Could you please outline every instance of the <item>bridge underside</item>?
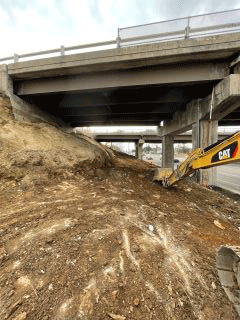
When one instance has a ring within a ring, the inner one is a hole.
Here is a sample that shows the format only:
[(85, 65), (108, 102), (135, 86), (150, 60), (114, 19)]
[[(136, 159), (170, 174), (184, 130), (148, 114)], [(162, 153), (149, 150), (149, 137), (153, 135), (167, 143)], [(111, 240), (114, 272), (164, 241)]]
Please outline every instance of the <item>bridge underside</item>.
[[(38, 106), (43, 110), (54, 116), (60, 118), (66, 123), (73, 127), (82, 126), (122, 125), (141, 125), (158, 126), (161, 121), (168, 119), (172, 119), (172, 115), (176, 112), (185, 110), (187, 104), (193, 99), (201, 99), (212, 93), (213, 86), (218, 82), (214, 81), (200, 84), (176, 85), (135, 86), (131, 87), (108, 90), (99, 90), (87, 91), (76, 93), (58, 93), (27, 95), (20, 96), (25, 100)], [(239, 109), (227, 115), (224, 119), (220, 120), (219, 125), (239, 125)]]
[(172, 85), (166, 86), (143, 86), (123, 88), (111, 90), (98, 90), (75, 93), (41, 94), (42, 95), (28, 95), (22, 96), (22, 98), (38, 106), (43, 110), (61, 119), (72, 127), (81, 126), (112, 125), (158, 125), (162, 120), (171, 119), (174, 112), (184, 110), (186, 105), (191, 99), (204, 97), (212, 92), (213, 83), (204, 83), (206, 84), (176, 86)]

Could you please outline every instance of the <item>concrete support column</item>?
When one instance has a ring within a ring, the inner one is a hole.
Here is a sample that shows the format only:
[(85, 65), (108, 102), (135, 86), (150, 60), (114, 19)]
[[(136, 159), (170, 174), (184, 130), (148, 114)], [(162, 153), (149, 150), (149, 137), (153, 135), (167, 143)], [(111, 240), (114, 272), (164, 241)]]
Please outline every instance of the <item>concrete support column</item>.
[(193, 123), (192, 128), (192, 150), (194, 150), (198, 148), (199, 148), (199, 123), (195, 123), (197, 122)]
[(136, 152), (135, 157), (140, 160), (142, 160), (143, 152), (143, 144), (146, 142), (142, 139), (139, 139), (136, 143)]
[[(201, 148), (205, 148), (210, 145), (218, 141), (218, 121), (214, 120), (215, 121), (207, 120), (201, 120), (200, 123), (200, 146)], [(216, 185), (217, 169), (218, 168), (211, 168), (209, 169), (201, 169), (200, 172), (200, 183), (206, 186), (209, 185)]]
[(166, 135), (162, 137), (162, 167), (165, 168), (170, 168), (174, 169), (174, 137), (171, 135)]

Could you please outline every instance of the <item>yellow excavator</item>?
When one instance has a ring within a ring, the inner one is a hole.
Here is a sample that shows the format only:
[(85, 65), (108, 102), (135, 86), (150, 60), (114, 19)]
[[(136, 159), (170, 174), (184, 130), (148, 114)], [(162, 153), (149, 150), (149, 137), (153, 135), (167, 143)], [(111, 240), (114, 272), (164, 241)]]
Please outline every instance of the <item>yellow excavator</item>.
[[(240, 161), (240, 131), (204, 149), (203, 148), (199, 148), (193, 151), (184, 162), (181, 163), (176, 170), (168, 169), (169, 168), (156, 169), (154, 177), (154, 180), (161, 181), (165, 187), (170, 187), (182, 179), (199, 169), (205, 169)], [(240, 246), (229, 246), (227, 245), (220, 248), (217, 253), (216, 263), (218, 274), (221, 284), (225, 291), (229, 299), (233, 304), (239, 316), (240, 316)]]
[[(175, 171), (167, 168), (156, 169), (154, 177), (154, 180), (161, 181), (165, 187), (170, 187), (182, 179), (199, 169), (205, 169), (240, 161), (240, 131), (204, 149), (203, 148), (199, 148), (193, 151), (184, 162), (181, 163)], [(217, 253), (216, 263), (218, 274), (221, 284), (225, 291), (229, 299), (233, 304), (240, 318), (240, 246), (221, 246)]]
[(177, 169), (173, 171), (171, 168), (156, 168), (153, 180), (162, 182), (163, 186), (167, 187), (171, 187), (179, 181), (188, 176), (198, 169), (205, 169), (218, 166), (240, 161), (240, 130), (232, 135), (203, 149), (204, 148), (199, 148), (195, 150), (188, 156), (186, 160), (179, 165)]

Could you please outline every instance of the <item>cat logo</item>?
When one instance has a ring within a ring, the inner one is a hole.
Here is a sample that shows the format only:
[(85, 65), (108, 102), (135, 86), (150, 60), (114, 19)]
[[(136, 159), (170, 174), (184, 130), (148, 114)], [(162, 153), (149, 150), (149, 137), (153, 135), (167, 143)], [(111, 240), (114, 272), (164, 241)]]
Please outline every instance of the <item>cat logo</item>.
[(219, 151), (219, 160), (224, 160), (222, 159), (230, 158), (230, 148), (225, 150)]
[(221, 161), (223, 161), (229, 159), (234, 159), (238, 151), (238, 142), (236, 141), (234, 142), (216, 153), (212, 158), (211, 163), (215, 163)]

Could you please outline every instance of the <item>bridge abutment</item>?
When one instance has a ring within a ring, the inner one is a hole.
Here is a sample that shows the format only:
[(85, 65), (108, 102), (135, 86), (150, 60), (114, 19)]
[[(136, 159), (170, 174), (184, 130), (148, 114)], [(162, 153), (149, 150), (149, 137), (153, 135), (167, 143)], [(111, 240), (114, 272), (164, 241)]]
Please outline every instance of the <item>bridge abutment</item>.
[(36, 123), (43, 122), (59, 126), (66, 132), (71, 132), (72, 128), (66, 124), (60, 119), (54, 117), (32, 104), (31, 104), (15, 95), (14, 92), (13, 82), (12, 78), (8, 74), (8, 65), (0, 65), (0, 93), (1, 93), (9, 97), (12, 105), (12, 109), (15, 119), (21, 122), (25, 122)]

